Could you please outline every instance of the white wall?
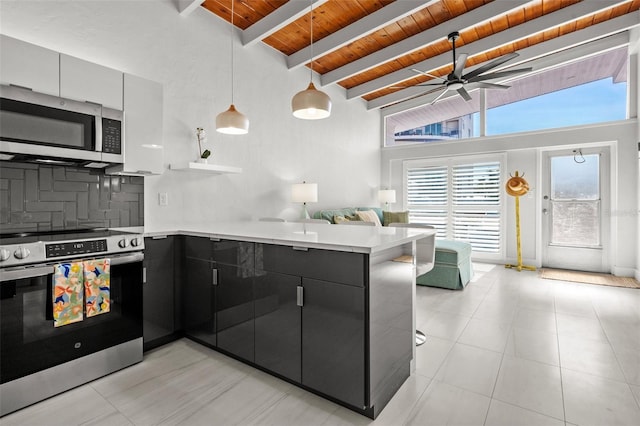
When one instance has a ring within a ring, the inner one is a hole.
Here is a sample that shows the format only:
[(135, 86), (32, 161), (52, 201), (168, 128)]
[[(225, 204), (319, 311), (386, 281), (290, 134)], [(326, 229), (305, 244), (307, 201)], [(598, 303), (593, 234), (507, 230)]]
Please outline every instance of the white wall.
[[(198, 154), (194, 128), (203, 126), (209, 135), (205, 147), (212, 151), (210, 162), (244, 168), (242, 174), (217, 176), (168, 171), (161, 176), (145, 178), (145, 227), (149, 230), (164, 230), (222, 220), (249, 219), (265, 216), (298, 217), (301, 206), (290, 202), (290, 183), (305, 181), (319, 183), (319, 202), (309, 206), (310, 210), (357, 205), (377, 205), (377, 191), (380, 180), (379, 115), (377, 111), (367, 112), (361, 100), (346, 102), (343, 89), (336, 87), (323, 88), (333, 99), (332, 117), (317, 122), (294, 119), (290, 110), (291, 96), (307, 87), (309, 76), (307, 68), (288, 72), (282, 55), (261, 43), (244, 49), (235, 39), (235, 104), (250, 120), (249, 135), (231, 136), (215, 133), (215, 116), (228, 108), (230, 101), (230, 63), (229, 24), (200, 7), (187, 17), (181, 17), (173, 0), (131, 1), (0, 1), (0, 32), (10, 36), (162, 83), (164, 87), (164, 127), (165, 162), (170, 163), (194, 160)], [(158, 206), (158, 192), (168, 192), (169, 206)]]
[[(507, 152), (507, 172), (512, 173), (517, 170), (523, 172), (532, 189), (528, 195), (521, 198), (521, 230), (523, 263), (540, 266), (541, 253), (540, 240), (541, 208), (540, 173), (540, 152), (561, 147), (584, 147), (596, 144), (609, 145), (612, 151), (613, 180), (617, 183), (617, 192), (611, 196), (613, 203), (610, 212), (603, 212), (604, 216), (612, 218), (611, 268), (613, 273), (626, 276), (633, 275), (637, 267), (636, 240), (626, 236), (638, 234), (638, 187), (629, 183), (638, 181), (638, 155), (637, 151), (638, 129), (637, 119), (620, 122), (556, 130), (447, 142), (384, 148), (382, 152), (382, 186), (388, 186), (402, 193), (403, 181), (403, 160), (410, 159)], [(516, 263), (515, 202), (510, 196), (507, 205), (505, 252), (503, 262)], [(400, 199), (394, 208), (402, 208)]]

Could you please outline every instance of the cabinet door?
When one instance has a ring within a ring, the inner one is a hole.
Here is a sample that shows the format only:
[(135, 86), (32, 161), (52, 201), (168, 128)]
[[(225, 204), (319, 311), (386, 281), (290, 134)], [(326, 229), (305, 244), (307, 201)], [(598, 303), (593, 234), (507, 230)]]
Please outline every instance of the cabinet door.
[(184, 329), (186, 334), (203, 342), (215, 346), (216, 344), (216, 329), (214, 307), (215, 299), (214, 301), (215, 294), (213, 282), (213, 266), (211, 262), (207, 260), (196, 259), (187, 257), (184, 262), (183, 267), (182, 295), (184, 306)]
[(204, 237), (186, 236), (184, 238), (184, 257), (205, 260), (212, 260), (212, 241), (208, 238)]
[(254, 269), (255, 243), (243, 241), (225, 240), (212, 240), (212, 260), (221, 263), (240, 266), (239, 267)]
[(164, 170), (163, 127), (163, 86), (159, 83), (129, 74), (124, 74), (125, 147), (123, 172), (127, 173), (148, 175), (153, 174), (162, 174)]
[(311, 279), (303, 278), (304, 304), (302, 310), (302, 380), (303, 384), (359, 408), (364, 408), (366, 404), (365, 397), (365, 288)]
[(161, 239), (145, 238), (145, 254), (144, 265), (146, 273), (146, 281), (143, 287), (144, 315), (144, 344), (154, 340), (171, 335), (174, 331), (174, 250), (173, 237), (166, 237)]
[(301, 277), (257, 270), (254, 282), (255, 324), (255, 363), (271, 371), (297, 382), (301, 382), (301, 307), (297, 305), (297, 289), (301, 284)]
[(8, 85), (12, 84), (32, 89), (34, 91), (59, 96), (59, 53), (51, 50), (0, 34), (0, 84)]
[(217, 347), (246, 360), (254, 362), (254, 317), (253, 294), (253, 281), (254, 269), (228, 265), (214, 262), (213, 280), (215, 284)]
[(97, 103), (105, 107), (121, 110), (123, 109), (123, 76), (122, 72), (64, 54), (60, 54), (60, 96), (66, 98)]

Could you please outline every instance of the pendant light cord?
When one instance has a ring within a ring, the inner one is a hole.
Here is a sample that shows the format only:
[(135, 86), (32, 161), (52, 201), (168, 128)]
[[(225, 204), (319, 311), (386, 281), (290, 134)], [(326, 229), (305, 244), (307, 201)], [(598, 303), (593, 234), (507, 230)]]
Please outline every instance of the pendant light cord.
[(234, 51), (233, 47), (234, 27), (234, 8), (235, 0), (232, 0), (231, 11), (231, 38), (230, 36), (231, 57), (231, 104), (234, 105)]
[(310, 0), (310, 55), (311, 59), (310, 64), (310, 80), (312, 83), (313, 77), (313, 0)]

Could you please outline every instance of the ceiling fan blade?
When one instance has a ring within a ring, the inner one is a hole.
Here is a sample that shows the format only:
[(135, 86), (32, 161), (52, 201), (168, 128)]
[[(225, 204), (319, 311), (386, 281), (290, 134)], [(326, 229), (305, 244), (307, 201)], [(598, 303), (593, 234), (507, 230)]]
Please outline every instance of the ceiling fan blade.
[[(444, 88), (446, 89), (432, 101), (430, 105), (432, 105), (438, 101), (448, 90), (448, 88)], [(424, 94), (426, 94), (431, 93), (436, 91), (434, 90), (431, 91)]]
[(489, 89), (507, 89), (511, 87), (506, 85), (497, 84), (482, 82), (478, 82), (476, 83), (471, 83), (469, 84), (474, 84), (475, 87)]
[(479, 67), (463, 76), (464, 80), (468, 80), (485, 72), (506, 62), (520, 55), (515, 52), (511, 53), (507, 54), (496, 59), (486, 64)]
[(523, 68), (496, 72), (482, 75), (474, 77), (467, 79), (468, 82), (478, 82), (491, 79), (498, 78), (506, 77), (512, 75), (533, 71), (531, 67)]
[(471, 101), (472, 98), (471, 97), (464, 87), (460, 87), (457, 91), (465, 101)]
[(464, 69), (467, 60), (468, 54), (463, 53), (458, 56), (458, 59), (454, 70), (453, 73), (457, 78), (461, 78), (462, 74), (462, 72)]
[(433, 75), (422, 71), (414, 68), (411, 69), (411, 70), (419, 74), (444, 81), (448, 81), (445, 78)]

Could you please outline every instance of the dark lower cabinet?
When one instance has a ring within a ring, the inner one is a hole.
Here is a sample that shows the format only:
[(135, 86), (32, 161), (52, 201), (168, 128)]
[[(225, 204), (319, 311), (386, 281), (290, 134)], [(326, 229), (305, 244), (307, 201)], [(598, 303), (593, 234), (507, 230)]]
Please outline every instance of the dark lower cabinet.
[(184, 308), (183, 309), (183, 323), (185, 335), (196, 339), (212, 346), (216, 346), (216, 318), (214, 309), (215, 303), (215, 290), (213, 280), (213, 263), (207, 260), (185, 257), (183, 265), (183, 277), (182, 288)]
[(302, 364), (301, 351), (301, 308), (297, 303), (297, 289), (301, 284), (301, 277), (265, 271), (256, 271), (256, 276), (254, 281), (255, 327), (255, 363), (267, 369), (296, 382), (301, 383), (301, 368)]
[(254, 309), (253, 286), (254, 269), (222, 264), (214, 261), (213, 266), (215, 289), (215, 319), (217, 339), (216, 347), (249, 361), (254, 362)]
[[(188, 337), (264, 369), (336, 401), (372, 418), (378, 414), (409, 374), (410, 355), (413, 343), (411, 321), (403, 321), (401, 327), (387, 329), (384, 340), (372, 333), (369, 306), (371, 294), (401, 293), (403, 298), (412, 301), (411, 277), (400, 279), (400, 288), (393, 287), (388, 270), (383, 261), (374, 271), (366, 254), (225, 240), (212, 240), (201, 237), (185, 237), (182, 261), (182, 325)], [(392, 371), (381, 373), (371, 371), (372, 361)], [(400, 349), (391, 351), (384, 346), (386, 341), (399, 342)], [(401, 315), (406, 309), (410, 316), (411, 305), (406, 303), (399, 307)], [(370, 283), (375, 281), (375, 289)]]
[(365, 288), (311, 279), (303, 278), (304, 304), (302, 311), (302, 384), (359, 408), (365, 408), (368, 402), (365, 398), (365, 375), (366, 371), (365, 356)]
[(177, 337), (175, 333), (180, 328), (179, 321), (176, 321), (175, 262), (175, 241), (173, 236), (162, 236), (164, 237), (145, 238), (145, 253), (144, 264), (146, 280), (143, 286), (143, 323), (144, 349), (148, 350), (173, 340)]

